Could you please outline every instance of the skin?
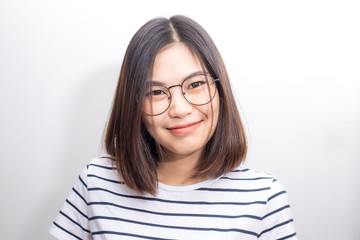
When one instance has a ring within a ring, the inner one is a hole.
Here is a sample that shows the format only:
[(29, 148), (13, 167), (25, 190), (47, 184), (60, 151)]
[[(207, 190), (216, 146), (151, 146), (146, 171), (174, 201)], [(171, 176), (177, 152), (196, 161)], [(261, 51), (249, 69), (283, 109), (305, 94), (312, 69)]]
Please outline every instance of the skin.
[[(161, 115), (155, 116), (144, 115), (143, 119), (145, 127), (150, 134), (163, 148), (165, 153), (164, 158), (160, 160), (157, 172), (159, 180), (163, 184), (179, 186), (193, 184), (203, 180), (192, 178), (194, 167), (198, 162), (202, 152), (206, 144), (213, 134), (216, 128), (219, 112), (219, 97), (217, 92), (212, 101), (206, 105), (196, 106), (186, 101), (181, 92), (181, 87), (170, 88), (172, 98), (172, 102), (168, 110)], [(203, 72), (200, 63), (196, 56), (182, 43), (175, 43), (166, 47), (156, 55), (153, 70), (153, 80), (159, 82), (167, 87), (177, 84), (181, 84), (188, 76), (197, 72)], [(196, 123), (195, 125), (187, 126), (190, 123)], [(181, 128), (173, 128), (177, 126)]]

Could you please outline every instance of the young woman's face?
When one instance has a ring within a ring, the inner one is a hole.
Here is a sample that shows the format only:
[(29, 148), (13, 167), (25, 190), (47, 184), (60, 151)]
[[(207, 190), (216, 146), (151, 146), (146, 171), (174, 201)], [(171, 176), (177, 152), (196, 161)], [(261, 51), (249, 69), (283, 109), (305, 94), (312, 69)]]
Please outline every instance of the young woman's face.
[[(185, 99), (181, 91), (181, 87), (170, 87), (171, 97), (171, 103), (168, 109), (162, 114), (155, 116), (150, 116), (144, 113), (144, 123), (147, 130), (150, 134), (164, 149), (166, 154), (168, 154), (179, 157), (192, 155), (199, 156), (206, 144), (213, 134), (217, 125), (219, 110), (219, 97), (217, 91), (215, 96), (210, 103), (198, 106), (190, 103)], [(157, 55), (154, 63), (152, 80), (166, 87), (180, 84), (190, 76), (199, 73), (203, 73), (200, 63), (196, 56), (182, 43), (175, 43), (166, 48)]]

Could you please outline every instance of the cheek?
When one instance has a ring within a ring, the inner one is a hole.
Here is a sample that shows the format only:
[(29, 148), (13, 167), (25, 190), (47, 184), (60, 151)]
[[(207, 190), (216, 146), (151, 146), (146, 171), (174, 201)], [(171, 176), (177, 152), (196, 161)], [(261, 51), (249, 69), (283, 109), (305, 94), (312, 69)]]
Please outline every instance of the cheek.
[(144, 116), (143, 118), (143, 122), (146, 129), (151, 136), (155, 139), (158, 134), (159, 128), (160, 130), (161, 122), (159, 118), (158, 120), (158, 117)]
[(213, 100), (209, 103), (205, 105), (195, 107), (200, 111), (198, 112), (200, 112), (204, 115), (209, 119), (214, 118), (215, 121), (216, 119), (216, 118), (219, 114), (219, 101), (217, 97), (215, 96)]
[(217, 93), (212, 102), (213, 102), (213, 106), (214, 116), (218, 116), (219, 115), (220, 105), (220, 101), (218, 93)]
[(207, 114), (210, 119), (211, 117), (214, 122), (214, 124), (216, 124), (218, 120), (220, 106), (219, 97), (217, 93), (216, 95), (212, 101), (208, 105)]
[(152, 120), (151, 117), (147, 116), (143, 116), (143, 123), (146, 129), (150, 135), (154, 135), (152, 134), (153, 130), (151, 129), (153, 129), (153, 125), (154, 125)]
[(218, 95), (216, 95), (212, 101), (208, 104), (202, 106), (198, 106), (197, 110), (198, 109), (200, 111), (202, 115), (206, 117), (207, 121), (206, 130), (207, 131), (203, 133), (206, 134), (208, 138), (208, 140), (211, 138), (215, 131), (218, 123), (219, 113), (220, 106), (219, 99)]
[(212, 128), (212, 133), (214, 132), (217, 126), (219, 115), (220, 108), (220, 104), (218, 95), (216, 95), (212, 102), (211, 106), (209, 106), (209, 117), (210, 117), (212, 121), (212, 125), (211, 130)]

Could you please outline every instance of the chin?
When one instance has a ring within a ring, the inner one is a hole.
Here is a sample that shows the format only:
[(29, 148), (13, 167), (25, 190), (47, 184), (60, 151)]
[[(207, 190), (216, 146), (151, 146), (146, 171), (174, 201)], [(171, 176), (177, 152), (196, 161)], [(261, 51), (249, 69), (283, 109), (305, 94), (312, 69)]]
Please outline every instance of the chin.
[(203, 147), (192, 147), (190, 150), (188, 143), (186, 146), (170, 147), (163, 146), (164, 149), (166, 154), (168, 154), (180, 156), (187, 156), (195, 154), (201, 152), (203, 149)]

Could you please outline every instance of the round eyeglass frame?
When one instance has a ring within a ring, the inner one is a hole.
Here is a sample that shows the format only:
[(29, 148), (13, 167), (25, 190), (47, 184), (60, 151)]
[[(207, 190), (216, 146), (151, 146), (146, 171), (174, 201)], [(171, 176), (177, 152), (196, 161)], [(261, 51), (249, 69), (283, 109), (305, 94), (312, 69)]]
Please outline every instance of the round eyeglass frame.
[[(163, 85), (159, 84), (153, 85), (154, 86), (159, 86), (164, 88), (165, 89), (166, 89), (169, 94), (168, 100), (169, 98), (169, 103), (166, 109), (160, 113), (156, 114), (150, 114), (144, 111), (143, 112), (147, 115), (152, 116), (156, 116), (160, 115), (164, 113), (168, 110), (171, 105), (172, 101), (172, 98), (170, 89), (174, 87), (181, 87), (181, 92), (185, 100), (191, 104), (196, 106), (200, 106), (205, 105), (211, 102), (214, 98), (217, 90), (216, 83), (220, 81), (218, 78), (213, 78), (213, 77), (206, 74), (196, 74), (198, 75), (191, 76), (187, 78), (180, 84), (178, 84), (167, 87)], [(215, 85), (215, 90), (213, 95), (209, 101), (205, 103), (199, 104), (195, 104), (191, 102), (185, 97), (185, 93), (183, 90), (184, 83), (188, 80), (192, 78), (193, 77), (198, 76), (201, 75), (202, 75), (206, 76), (206, 80), (211, 79)]]

